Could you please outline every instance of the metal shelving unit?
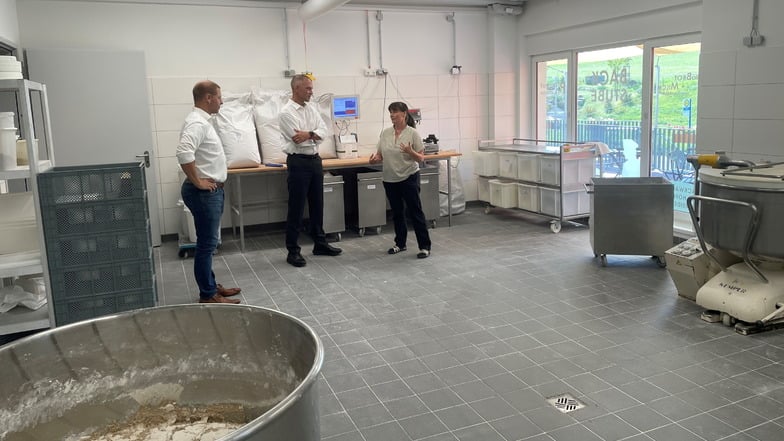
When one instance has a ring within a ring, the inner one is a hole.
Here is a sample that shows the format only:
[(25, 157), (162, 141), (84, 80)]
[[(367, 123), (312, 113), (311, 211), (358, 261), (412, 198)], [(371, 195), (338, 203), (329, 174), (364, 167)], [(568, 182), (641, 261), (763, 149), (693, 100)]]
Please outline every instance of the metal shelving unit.
[[(510, 141), (486, 140), (479, 140), (477, 160), (490, 163), (476, 166), (477, 174), (494, 188), (483, 189), (484, 181), (480, 181), (479, 199), (489, 203), (485, 211), (489, 212), (491, 206), (520, 209), (549, 218), (551, 231), (557, 233), (561, 231), (562, 222), (590, 217), (590, 199), (585, 186), (596, 173), (596, 161), (597, 151), (594, 144), (568, 143), (556, 145), (549, 141), (517, 138)], [(499, 156), (499, 165), (495, 166), (495, 156), (479, 159), (487, 153)], [(499, 192), (503, 193), (499, 199)]]
[(51, 305), (51, 287), (48, 274), (46, 253), (37, 180), (37, 175), (54, 167), (53, 146), (47, 94), (45, 85), (27, 80), (0, 80), (0, 111), (15, 113), (15, 123), (19, 130), (20, 138), (26, 141), (28, 165), (0, 171), (0, 181), (7, 181), (12, 187), (25, 189), (33, 194), (38, 233), (37, 247), (23, 253), (4, 256), (0, 254), (0, 283), (20, 276), (41, 274), (45, 281), (47, 292), (47, 306), (34, 311), (21, 307), (17, 307), (6, 313), (0, 314), (0, 336), (50, 327), (54, 320)]

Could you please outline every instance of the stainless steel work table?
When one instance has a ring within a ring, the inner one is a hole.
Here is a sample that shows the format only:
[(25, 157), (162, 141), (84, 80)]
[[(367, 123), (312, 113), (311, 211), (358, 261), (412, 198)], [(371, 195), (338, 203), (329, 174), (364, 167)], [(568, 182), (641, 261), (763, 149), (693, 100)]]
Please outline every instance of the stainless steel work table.
[[(232, 232), (238, 227), (240, 236), (240, 251), (245, 252), (244, 227), (244, 211), (247, 205), (243, 203), (242, 187), (241, 182), (243, 176), (264, 173), (285, 173), (287, 166), (277, 167), (270, 167), (263, 165), (249, 168), (228, 169), (228, 176), (230, 189), (229, 194), (229, 204), (231, 212), (231, 220)], [(448, 218), (448, 225), (451, 226), (452, 209), (451, 204), (451, 158), (462, 155), (454, 150), (446, 150), (425, 156), (425, 162), (436, 160), (447, 160), (447, 176)], [(370, 166), (369, 157), (360, 157), (352, 159), (323, 159), (322, 164), (324, 170), (332, 170)], [(235, 224), (235, 215), (238, 219)]]

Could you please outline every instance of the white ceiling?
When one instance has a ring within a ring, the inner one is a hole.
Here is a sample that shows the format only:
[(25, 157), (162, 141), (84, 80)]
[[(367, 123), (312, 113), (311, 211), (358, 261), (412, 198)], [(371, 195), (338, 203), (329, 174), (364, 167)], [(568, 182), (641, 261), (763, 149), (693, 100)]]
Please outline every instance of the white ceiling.
[[(404, 7), (411, 7), (426, 8), (433, 7), (437, 8), (466, 7), (470, 7), (483, 8), (492, 3), (500, 3), (508, 5), (519, 5), (526, 2), (521, 0), (351, 0), (346, 4), (354, 6), (360, 6), (364, 5), (375, 6)], [(274, 3), (281, 3), (283, 0), (252, 0), (256, 1)], [(289, 2), (297, 3), (301, 3), (295, 0)]]

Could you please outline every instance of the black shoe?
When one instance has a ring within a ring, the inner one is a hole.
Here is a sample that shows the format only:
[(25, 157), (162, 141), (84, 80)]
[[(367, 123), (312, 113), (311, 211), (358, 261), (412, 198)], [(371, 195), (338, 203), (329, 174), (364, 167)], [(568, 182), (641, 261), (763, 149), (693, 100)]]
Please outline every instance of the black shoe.
[(397, 245), (394, 246), (388, 250), (388, 254), (392, 255), (395, 254), (399, 253), (406, 250), (406, 247), (404, 246), (401, 247)]
[(295, 253), (289, 253), (286, 260), (287, 262), (288, 263), (296, 267), (303, 267), (306, 265), (306, 261), (299, 252)]
[(342, 249), (335, 247), (325, 243), (326, 244), (314, 246), (313, 251), (313, 255), (319, 255), (336, 256), (342, 253)]

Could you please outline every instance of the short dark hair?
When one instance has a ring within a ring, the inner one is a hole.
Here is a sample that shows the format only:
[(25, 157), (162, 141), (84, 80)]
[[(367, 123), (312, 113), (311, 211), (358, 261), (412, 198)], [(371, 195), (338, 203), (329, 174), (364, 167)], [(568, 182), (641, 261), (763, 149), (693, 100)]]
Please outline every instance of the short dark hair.
[(292, 77), (290, 84), (292, 90), (294, 89), (295, 85), (305, 80), (310, 80), (310, 77), (306, 75), (302, 74), (297, 74)]
[(194, 103), (197, 103), (204, 99), (208, 94), (217, 95), (220, 88), (218, 84), (212, 81), (208, 80), (204, 80), (197, 83), (194, 87), (192, 92), (193, 94)]
[(404, 112), (406, 115), (406, 122), (409, 127), (415, 128), (416, 124), (414, 119), (412, 115), (408, 112), (409, 108), (404, 102), (398, 102), (392, 102), (388, 107), (388, 111), (393, 112), (391, 111)]

